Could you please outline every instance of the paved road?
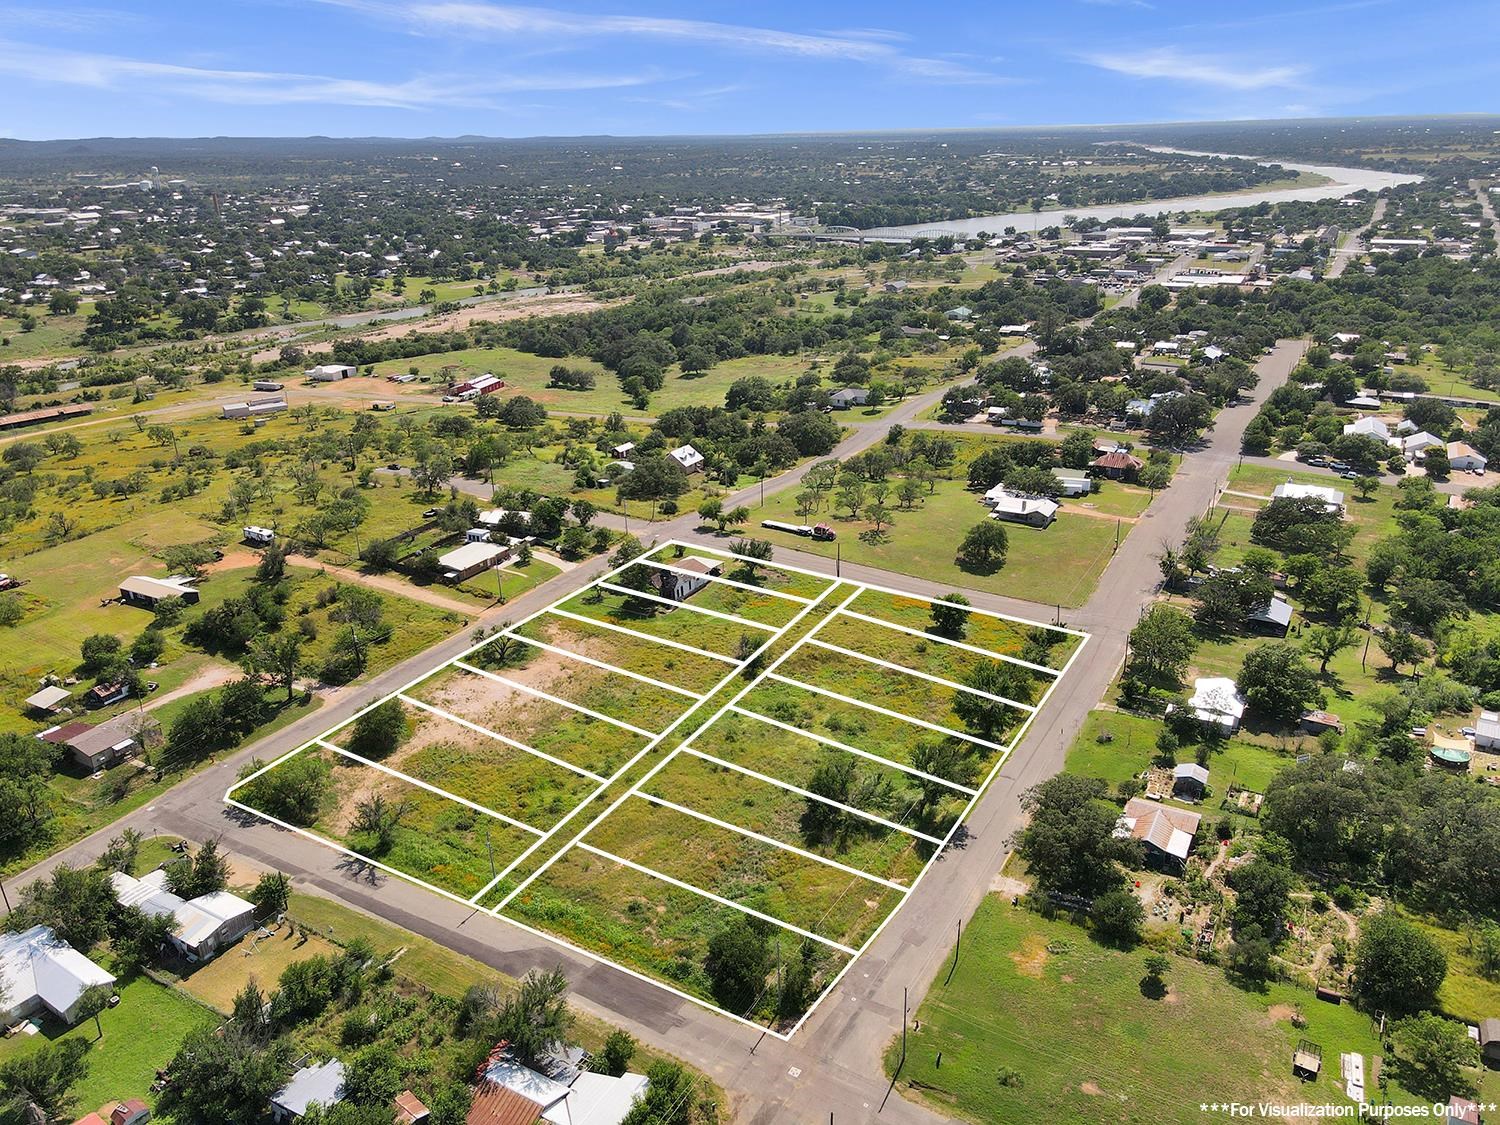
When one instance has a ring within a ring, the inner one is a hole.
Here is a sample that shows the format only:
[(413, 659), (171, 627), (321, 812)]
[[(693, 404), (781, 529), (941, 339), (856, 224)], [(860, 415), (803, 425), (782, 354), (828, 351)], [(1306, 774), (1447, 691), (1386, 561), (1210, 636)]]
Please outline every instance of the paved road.
[(1384, 197), (1376, 201), (1369, 221), (1342, 239), (1331, 255), (1332, 260), (1325, 275), (1328, 278), (1338, 278), (1354, 258), (1364, 252), (1362, 241), (1371, 226), (1382, 219), (1385, 213), (1387, 201)]
[[(881, 1119), (918, 1123), (941, 1118), (888, 1092), (879, 1059), (885, 1046), (899, 1031), (902, 987), (915, 1005), (950, 953), (948, 936), (977, 906), (1004, 858), (1007, 838), (1020, 821), (1019, 795), (1060, 768), (1067, 745), (1116, 672), (1129, 628), (1159, 580), (1154, 557), (1162, 541), (1179, 538), (1189, 518), (1209, 508), (1239, 450), (1240, 436), (1264, 397), (1289, 374), (1304, 345), (1285, 342), (1257, 365), (1262, 379), (1250, 401), (1224, 410), (1203, 447), (1188, 454), (1172, 487), (1159, 495), (1107, 570), (1096, 594), (1070, 622), (1095, 634), (970, 820), (965, 845), (949, 850), (876, 943), (791, 1044), (764, 1037), (662, 991), (403, 882), (359, 870), (325, 847), (225, 808), (220, 799), (245, 761), (281, 754), (463, 650), (470, 642), (468, 630), (374, 678), (362, 690), (213, 765), (145, 807), (11, 881), (14, 889), (48, 873), (60, 862), (88, 863), (123, 826), (200, 840), (218, 837), (230, 852), (291, 874), (299, 885), (418, 932), (512, 975), (559, 962), (569, 972), (577, 1003), (699, 1066), (739, 1099), (744, 1119), (755, 1123), (871, 1120), (884, 1101)], [(596, 559), (511, 602), (507, 616), (522, 616), (584, 586), (607, 564)], [(890, 424), (907, 424), (941, 396), (939, 390), (907, 401), (878, 425), (861, 426), (845, 438), (834, 454), (845, 458), (880, 441)], [(975, 593), (974, 603), (1046, 621), (1047, 607)], [(651, 527), (654, 538), (698, 536), (691, 513)], [(883, 584), (930, 594), (942, 588), (919, 580), (870, 571)], [(767, 482), (767, 492), (796, 486), (808, 465)], [(826, 569), (829, 560), (785, 551), (785, 557)], [(748, 502), (760, 492), (756, 485), (730, 496), (730, 503)], [(850, 567), (846, 577), (866, 577), (864, 569)]]

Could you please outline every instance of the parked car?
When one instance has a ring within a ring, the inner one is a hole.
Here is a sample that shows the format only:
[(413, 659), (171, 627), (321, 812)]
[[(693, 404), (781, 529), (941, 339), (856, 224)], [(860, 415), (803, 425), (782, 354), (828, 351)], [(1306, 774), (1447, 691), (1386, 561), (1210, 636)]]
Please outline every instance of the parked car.
[(422, 514), (424, 518), (435, 518), (439, 513), (439, 508), (427, 508)]
[(1352, 470), (1347, 470), (1340, 473), (1341, 479), (1352, 480), (1360, 480), (1361, 474)]

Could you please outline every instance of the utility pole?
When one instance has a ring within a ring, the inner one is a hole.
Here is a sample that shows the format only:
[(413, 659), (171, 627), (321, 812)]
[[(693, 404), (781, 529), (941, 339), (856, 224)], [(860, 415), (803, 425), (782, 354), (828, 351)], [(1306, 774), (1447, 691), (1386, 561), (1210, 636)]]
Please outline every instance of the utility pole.
[(485, 840), (490, 862), (492, 879), (496, 873), (493, 850), (490, 831), (490, 827), (486, 825), (486, 835)]
[(836, 543), (836, 578), (841, 576), (841, 544)]
[(907, 1029), (909, 1021), (908, 1014), (908, 991), (906, 987), (903, 987), (903, 1011), (902, 1044), (901, 1061), (898, 1065), (898, 1071), (903, 1067), (906, 1060), (907, 1052)]

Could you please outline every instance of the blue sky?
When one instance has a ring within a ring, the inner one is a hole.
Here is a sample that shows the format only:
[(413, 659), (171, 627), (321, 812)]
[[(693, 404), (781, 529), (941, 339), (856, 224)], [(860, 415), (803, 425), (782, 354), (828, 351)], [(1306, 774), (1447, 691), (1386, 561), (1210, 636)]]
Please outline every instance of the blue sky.
[(91, 4), (0, 2), (0, 135), (32, 139), (113, 135), (535, 135), (795, 132), (1274, 117), (1483, 112), (1500, 110), (1500, 7), (1491, 0), (1259, 0), (1255, 4), (1170, 0), (971, 0), (943, 3), (683, 3), (659, 0), (522, 5), (484, 0), (157, 0)]

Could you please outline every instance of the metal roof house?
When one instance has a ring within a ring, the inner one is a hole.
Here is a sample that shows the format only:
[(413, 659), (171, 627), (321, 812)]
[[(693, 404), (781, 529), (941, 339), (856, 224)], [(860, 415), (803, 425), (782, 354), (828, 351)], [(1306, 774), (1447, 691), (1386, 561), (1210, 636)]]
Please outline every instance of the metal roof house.
[(686, 472), (693, 473), (701, 470), (705, 460), (704, 456), (689, 443), (670, 451), (669, 456), (681, 466)]
[(1199, 814), (1165, 805), (1153, 800), (1137, 797), (1128, 801), (1115, 829), (1115, 836), (1123, 838), (1132, 838), (1142, 842), (1149, 862), (1170, 868), (1180, 869), (1191, 853), (1193, 841), (1201, 821)]
[(1345, 505), (1345, 494), (1337, 489), (1321, 486), (1299, 483), (1288, 480), (1275, 486), (1272, 495), (1273, 500), (1280, 499), (1304, 499), (1321, 501), (1328, 512), (1342, 512)]
[(172, 597), (178, 597), (188, 604), (197, 604), (201, 594), (182, 576), (173, 576), (163, 579), (146, 576), (131, 576), (119, 584), (120, 599), (127, 604), (149, 608), (153, 608), (160, 602)]
[(39, 925), (24, 931), (0, 935), (0, 982), (4, 987), (0, 1016), (7, 1025), (43, 1010), (70, 1024), (76, 1021), (78, 1000), (89, 987), (113, 984), (116, 978), (56, 936), (49, 926)]
[(1293, 606), (1279, 595), (1273, 594), (1269, 602), (1254, 610), (1246, 616), (1246, 625), (1258, 633), (1283, 637), (1287, 635), (1293, 615)]
[(66, 747), (78, 763), (92, 773), (131, 756), (157, 739), (161, 729), (154, 719), (135, 713), (125, 713), (95, 725), (81, 722), (73, 722), (52, 727), (39, 733), (37, 737), (50, 743)]
[(1014, 494), (1008, 491), (1004, 485), (998, 485), (984, 494), (984, 502), (991, 510), (992, 518), (1044, 528), (1053, 522), (1059, 509), (1057, 502), (1049, 498)]
[(835, 409), (847, 409), (853, 406), (867, 404), (869, 391), (864, 387), (847, 387), (835, 392), (829, 396), (829, 402)]
[(440, 556), (438, 562), (444, 582), (456, 584), (492, 568), (505, 559), (510, 552), (509, 546), (474, 540)]
[(304, 1067), (297, 1071), (288, 1083), (270, 1097), (270, 1108), (273, 1121), (280, 1125), (297, 1120), (315, 1103), (330, 1109), (344, 1099), (344, 1066), (338, 1059), (332, 1059), (316, 1067)]
[(1200, 721), (1217, 724), (1229, 734), (1239, 729), (1247, 703), (1245, 699), (1239, 692), (1235, 681), (1226, 677), (1205, 677), (1194, 680), (1194, 693), (1186, 703)]
[(176, 930), (170, 937), (171, 942), (191, 961), (205, 960), (249, 931), (254, 923), (254, 905), (226, 891), (213, 892), (187, 901), (166, 888), (166, 870), (158, 869), (138, 879), (118, 871), (111, 875), (111, 883), (120, 906), (135, 906), (152, 917), (170, 915), (176, 920)]

